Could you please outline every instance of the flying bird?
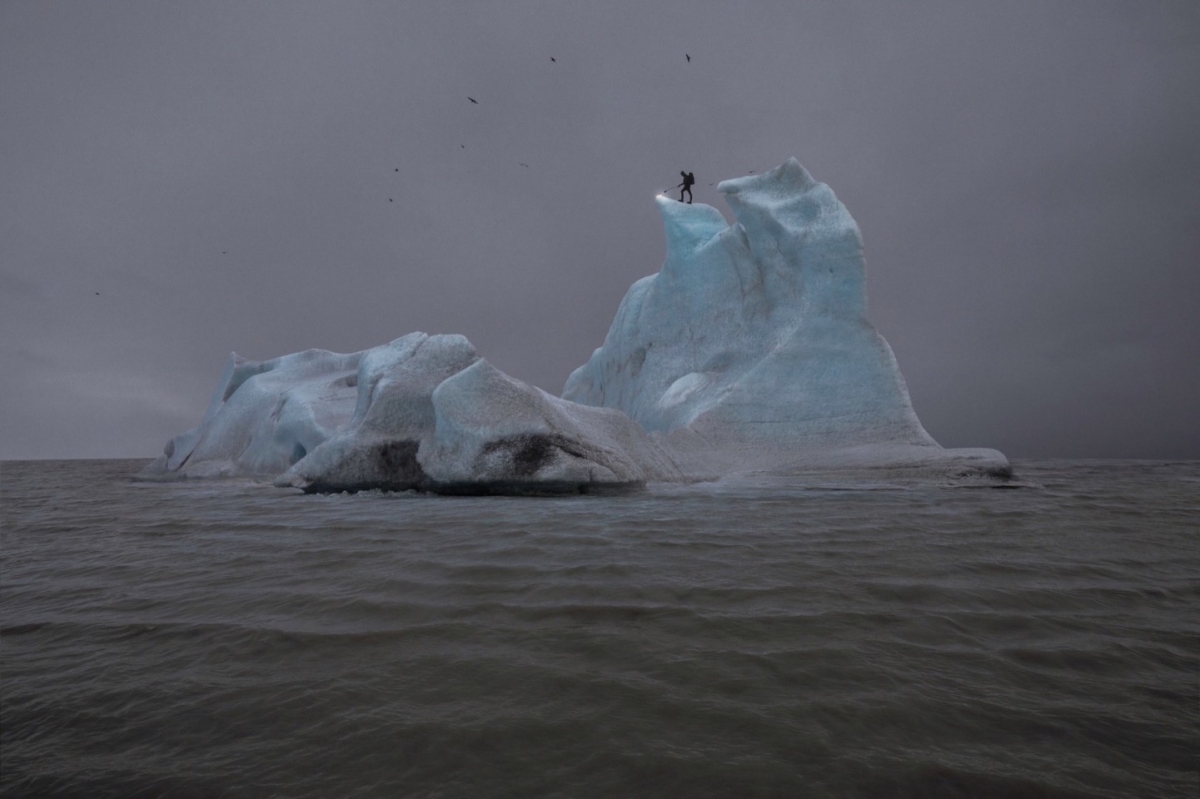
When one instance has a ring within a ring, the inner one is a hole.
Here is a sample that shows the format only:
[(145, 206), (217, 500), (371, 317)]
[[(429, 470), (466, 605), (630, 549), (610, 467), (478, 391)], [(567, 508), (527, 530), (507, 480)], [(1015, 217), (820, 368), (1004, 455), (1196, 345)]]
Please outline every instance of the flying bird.
[(393, 171), (398, 172), (399, 172), (399, 169), (397, 168)]
[(522, 162), (518, 162), (520, 166), (528, 168), (530, 166), (527, 164)]
[(550, 59), (552, 62), (556, 62), (556, 61), (555, 57), (551, 56)]
[(478, 101), (473, 98), (468, 96), (468, 100), (472, 103), (474, 104), (478, 104)]
[(689, 54), (685, 53), (685, 57), (688, 63), (689, 61), (689, 64), (691, 59)]

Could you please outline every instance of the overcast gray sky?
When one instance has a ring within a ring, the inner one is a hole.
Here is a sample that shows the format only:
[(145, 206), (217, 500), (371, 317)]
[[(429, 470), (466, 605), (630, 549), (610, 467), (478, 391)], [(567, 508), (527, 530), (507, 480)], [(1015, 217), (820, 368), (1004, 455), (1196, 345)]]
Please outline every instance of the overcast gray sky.
[(462, 2), (69, 2), (6, 0), (0, 17), (0, 458), (155, 456), (169, 437), (197, 424), (229, 351), (259, 360), (312, 347), (354, 352), (414, 331), (464, 333), (496, 367), (555, 393), (600, 342), (628, 285), (660, 267), (665, 247), (652, 196), (688, 168), (697, 175), (696, 200), (727, 210), (711, 184), (796, 157), (836, 192), (860, 224), (866, 244), (870, 317), (894, 348), (922, 423), (943, 446), (995, 446), (1013, 457), (1200, 457), (1200, 2), (1007, 0), (1003, 2)]

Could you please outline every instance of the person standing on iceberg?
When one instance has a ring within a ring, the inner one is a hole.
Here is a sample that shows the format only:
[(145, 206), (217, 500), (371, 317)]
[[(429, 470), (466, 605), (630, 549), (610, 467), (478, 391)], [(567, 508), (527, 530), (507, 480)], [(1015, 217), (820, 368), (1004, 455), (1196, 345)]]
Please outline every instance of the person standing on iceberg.
[(680, 189), (680, 202), (683, 202), (683, 196), (686, 191), (688, 198), (687, 203), (692, 204), (692, 194), (691, 187), (695, 182), (694, 174), (690, 172), (686, 172), (680, 171), (684, 181), (676, 187)]

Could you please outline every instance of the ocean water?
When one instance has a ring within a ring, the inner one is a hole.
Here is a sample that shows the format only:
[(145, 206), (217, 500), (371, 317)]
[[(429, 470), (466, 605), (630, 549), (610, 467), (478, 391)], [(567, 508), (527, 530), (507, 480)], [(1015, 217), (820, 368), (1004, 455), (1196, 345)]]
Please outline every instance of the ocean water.
[(1200, 462), (1061, 461), (1014, 464), (1031, 487), (1012, 490), (754, 484), (678, 487), (616, 497), (454, 498), (388, 494), (307, 496), (248, 481), (133, 483), (140, 460), (0, 463), (0, 788), (10, 797), (1197, 797), (1200, 789)]

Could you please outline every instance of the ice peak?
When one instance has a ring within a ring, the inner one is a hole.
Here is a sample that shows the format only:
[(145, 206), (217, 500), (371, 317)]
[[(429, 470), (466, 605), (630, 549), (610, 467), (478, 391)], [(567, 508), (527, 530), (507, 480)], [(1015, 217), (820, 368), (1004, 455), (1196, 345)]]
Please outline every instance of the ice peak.
[(667, 245), (668, 256), (685, 257), (699, 248), (726, 229), (728, 225), (721, 213), (711, 206), (697, 203), (693, 204), (684, 203), (662, 195), (657, 195), (656, 200), (663, 222)]
[(745, 227), (752, 238), (764, 236), (775, 240), (781, 236), (810, 240), (819, 239), (828, 244), (838, 242), (852, 249), (861, 249), (862, 241), (857, 224), (829, 186), (816, 180), (794, 157), (781, 165), (760, 175), (750, 175), (721, 182), (718, 186), (738, 221)]
[(910, 443), (929, 441), (912, 410), (891, 351), (865, 319), (864, 263), (858, 226), (828, 186), (816, 180), (794, 158), (765, 173), (721, 182), (720, 187), (738, 220), (731, 229), (715, 208), (658, 198), (669, 250), (660, 273), (632, 287), (602, 347), (568, 381), (564, 396), (572, 401), (618, 408), (650, 430), (718, 430), (739, 440), (774, 446), (785, 440), (867, 441), (879, 436)]
[(783, 195), (792, 195), (806, 191), (819, 184), (795, 157), (791, 157), (780, 166), (760, 174), (754, 174), (722, 181), (717, 186), (718, 190), (727, 195), (732, 195), (747, 191), (765, 192)]

